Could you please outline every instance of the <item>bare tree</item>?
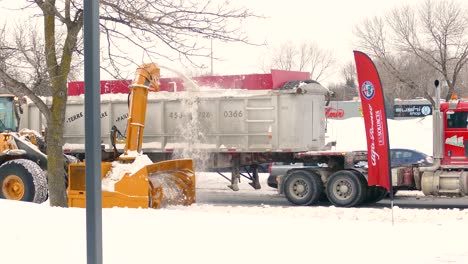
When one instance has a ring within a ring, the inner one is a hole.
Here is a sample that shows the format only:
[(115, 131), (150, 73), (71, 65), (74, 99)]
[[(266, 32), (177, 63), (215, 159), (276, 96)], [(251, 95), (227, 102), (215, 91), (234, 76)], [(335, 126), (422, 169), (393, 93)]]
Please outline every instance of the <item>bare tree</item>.
[(342, 75), (346, 86), (353, 89), (357, 89), (357, 84), (356, 69), (354, 63), (350, 62), (347, 62), (342, 69)]
[(458, 82), (457, 91), (458, 92), (461, 94), (463, 94), (465, 98), (468, 97), (468, 67), (464, 67), (460, 73), (460, 78)]
[(298, 52), (292, 41), (289, 41), (282, 44), (274, 51), (275, 55), (277, 55), (272, 58), (272, 67), (279, 69), (286, 70), (293, 70), (295, 67), (296, 62), (295, 61), (297, 58)]
[(247, 9), (233, 7), (228, 0), (216, 1), (210, 0), (206, 1), (146, 0), (133, 1), (129, 0), (101, 0), (102, 11), (100, 16), (101, 20), (101, 31), (106, 37), (107, 52), (104, 56), (105, 69), (113, 76), (120, 77), (120, 70), (130, 65), (136, 66), (141, 63), (130, 56), (130, 49), (121, 46), (122, 40), (140, 50), (144, 51), (144, 56), (150, 59), (184, 60), (195, 66), (199, 66), (194, 59), (200, 57), (210, 57), (210, 49), (206, 47), (204, 39), (208, 38), (220, 40), (224, 42), (241, 42), (254, 44), (249, 42), (245, 33), (241, 29), (242, 21), (256, 16)]
[(327, 78), (330, 71), (335, 64), (335, 59), (331, 50), (325, 50), (318, 47), (316, 43), (310, 43), (309, 46), (308, 53), (310, 57), (309, 67), (310, 71), (311, 78), (318, 81)]
[[(456, 87), (461, 72), (468, 62), (468, 37), (466, 33), (468, 29), (468, 13), (466, 4), (455, 0), (425, 0), (421, 5), (417, 6), (404, 5), (393, 9), (384, 16), (367, 19), (357, 26), (355, 32), (360, 47), (365, 51), (376, 57), (378, 61), (402, 83), (409, 89), (422, 92), (426, 98), (432, 102), (433, 79), (440, 78), (448, 87), (444, 97), (449, 100)], [(414, 59), (430, 67), (435, 74), (430, 79), (426, 78), (430, 70), (423, 66), (424, 74), (414, 74), (415, 70), (409, 71), (406, 67), (401, 67), (396, 63), (409, 58), (407, 65), (415, 69)]]
[(333, 100), (336, 101), (346, 100), (350, 100), (358, 96), (357, 90), (356, 75), (356, 71), (354, 63), (349, 62), (344, 65), (341, 70), (342, 82), (338, 83), (331, 84), (329, 88), (334, 94)]
[(335, 61), (331, 51), (320, 49), (316, 43), (305, 41), (296, 46), (292, 41), (281, 43), (278, 48), (273, 49), (271, 60), (271, 68), (275, 68), (285, 70), (289, 70), (306, 71), (310, 72), (310, 78), (319, 81), (326, 78), (331, 69), (334, 65)]
[[(23, 9), (34, 9), (37, 16), (30, 17), (32, 20), (39, 17), (43, 26), (42, 33), (43, 41), (34, 42), (20, 43), (11, 42), (7, 37), (1, 38), (0, 78), (4, 84), (17, 93), (27, 95), (37, 106), (45, 117), (47, 122), (48, 180), (51, 206), (67, 206), (62, 149), (63, 143), (63, 128), (67, 98), (67, 83), (74, 60), (82, 60), (83, 48), (81, 44), (83, 23), (83, 1), (71, 0), (28, 0)], [(104, 39), (103, 64), (106, 70), (114, 76), (120, 76), (122, 66), (141, 64), (141, 60), (132, 58), (130, 51), (138, 48), (152, 61), (163, 57), (171, 59), (176, 58), (184, 58), (189, 60), (196, 57), (209, 56), (209, 50), (198, 43), (197, 38), (206, 36), (225, 41), (249, 43), (241, 29), (239, 20), (255, 17), (248, 9), (232, 7), (227, 1), (217, 4), (211, 1), (141, 0), (101, 0), (100, 28)], [(52, 96), (52, 105), (46, 105), (35, 93), (39, 86), (47, 86)], [(30, 64), (34, 61), (38, 69), (24, 71), (25, 60)], [(162, 47), (169, 48), (174, 57), (160, 51)], [(31, 75), (25, 80), (22, 76)], [(43, 60), (37, 61), (41, 55)], [(26, 54), (20, 53), (27, 50)]]

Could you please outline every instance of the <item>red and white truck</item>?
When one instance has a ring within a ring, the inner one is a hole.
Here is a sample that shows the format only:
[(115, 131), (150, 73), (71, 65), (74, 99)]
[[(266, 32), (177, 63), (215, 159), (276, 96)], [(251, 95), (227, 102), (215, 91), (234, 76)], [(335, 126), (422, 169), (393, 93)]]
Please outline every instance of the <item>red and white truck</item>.
[[(361, 160), (355, 152), (343, 152), (341, 160), (336, 153), (326, 153), (318, 151), (296, 154), (304, 163), (323, 162), (329, 154), (328, 164), (327, 168), (316, 167), (291, 169), (284, 177), (280, 177), (279, 190), (284, 192), (289, 201), (298, 204), (307, 204), (306, 196), (318, 199), (320, 192), (325, 192), (332, 203), (339, 206), (355, 206), (363, 202), (372, 202), (380, 199), (386, 192), (403, 189), (412, 190), (421, 190), (425, 195), (436, 196), (468, 196), (468, 101), (454, 99), (447, 102), (440, 102), (439, 80), (435, 81), (435, 104), (432, 110), (433, 120), (433, 166), (423, 166), (417, 163), (410, 166), (390, 168), (388, 161), (390, 145), (385, 142), (386, 125), (382, 124), (376, 109), (371, 106), (365, 107), (366, 96), (372, 97), (376, 92), (368, 89), (376, 89), (379, 82), (378, 73), (369, 58), (365, 65), (357, 65), (358, 77), (361, 89), (364, 118), (370, 120), (366, 125), (368, 148), (367, 153), (362, 153), (368, 161), (365, 169), (356, 168), (356, 161)], [(371, 164), (377, 169), (378, 175), (371, 175)], [(380, 145), (381, 141), (383, 147), (377, 150), (376, 145)], [(387, 161), (382, 165), (377, 164), (382, 160)], [(366, 57), (365, 55), (358, 52), (359, 56)], [(309, 193), (308, 189), (313, 190), (314, 194)], [(365, 183), (362, 178), (367, 178)], [(353, 203), (352, 197), (356, 197)]]

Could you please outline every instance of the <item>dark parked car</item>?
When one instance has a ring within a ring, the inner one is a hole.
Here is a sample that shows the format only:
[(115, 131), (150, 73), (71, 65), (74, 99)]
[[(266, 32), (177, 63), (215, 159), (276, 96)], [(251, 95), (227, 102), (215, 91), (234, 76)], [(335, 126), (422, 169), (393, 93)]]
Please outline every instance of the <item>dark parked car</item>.
[(396, 148), (395, 149), (391, 149), (391, 158), (390, 156), (391, 162), (391, 166), (394, 167), (407, 166), (413, 164), (419, 164), (422, 166), (429, 166), (433, 164), (433, 158), (430, 156), (426, 154), (416, 150)]
[[(400, 167), (409, 166), (413, 164), (419, 164), (422, 166), (429, 166), (433, 164), (433, 158), (426, 154), (416, 150), (397, 148), (389, 150), (391, 154), (390, 158), (391, 162), (391, 167)], [(326, 164), (320, 164), (312, 163), (314, 164), (302, 163), (291, 163), (275, 162), (270, 164), (269, 172), (270, 174), (267, 180), (267, 185), (273, 188), (277, 188), (278, 184), (277, 181), (277, 177), (281, 175), (286, 175), (287, 171), (294, 168), (305, 168), (322, 166), (326, 166)], [(367, 166), (367, 162), (366, 164), (363, 166)]]

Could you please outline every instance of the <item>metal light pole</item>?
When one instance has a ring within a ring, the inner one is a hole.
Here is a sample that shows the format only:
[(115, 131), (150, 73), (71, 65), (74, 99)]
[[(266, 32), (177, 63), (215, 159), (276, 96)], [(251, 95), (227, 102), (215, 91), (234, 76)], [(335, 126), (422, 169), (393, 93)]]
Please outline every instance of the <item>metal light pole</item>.
[(103, 259), (102, 250), (102, 222), (101, 167), (100, 132), (101, 129), (100, 116), (100, 65), (99, 42), (99, 0), (84, 0), (84, 65), (85, 93), (85, 145), (86, 165), (85, 169), (86, 179), (86, 218), (87, 264), (102, 264)]

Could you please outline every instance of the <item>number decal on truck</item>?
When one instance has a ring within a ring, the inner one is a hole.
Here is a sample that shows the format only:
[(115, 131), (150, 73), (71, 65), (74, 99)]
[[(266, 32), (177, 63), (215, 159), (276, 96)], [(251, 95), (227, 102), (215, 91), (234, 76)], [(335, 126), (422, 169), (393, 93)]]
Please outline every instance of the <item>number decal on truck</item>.
[(180, 112), (169, 112), (169, 117), (172, 119), (181, 119), (183, 118), (183, 114)]
[[(169, 112), (169, 118), (174, 119), (181, 119), (185, 117), (184, 113), (180, 112)], [(209, 112), (198, 112), (198, 118), (201, 119), (210, 119), (212, 116), (213, 115)], [(191, 119), (193, 114), (189, 113), (188, 114), (189, 119)]]
[(227, 118), (239, 118), (243, 117), (243, 112), (241, 111), (236, 110), (234, 111), (228, 110), (230, 111), (224, 111), (224, 117)]
[(212, 115), (210, 112), (199, 112), (198, 114), (199, 118), (204, 119), (210, 119)]

